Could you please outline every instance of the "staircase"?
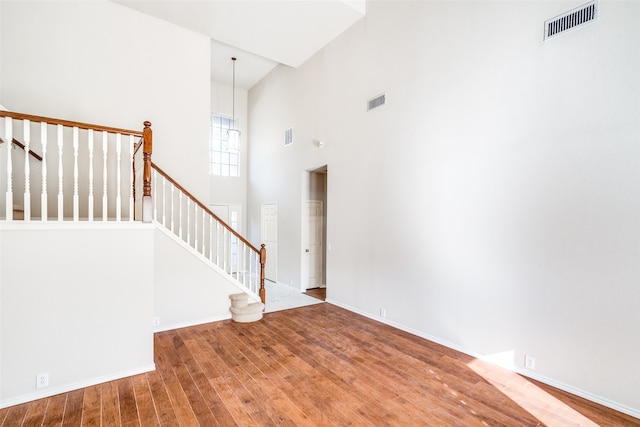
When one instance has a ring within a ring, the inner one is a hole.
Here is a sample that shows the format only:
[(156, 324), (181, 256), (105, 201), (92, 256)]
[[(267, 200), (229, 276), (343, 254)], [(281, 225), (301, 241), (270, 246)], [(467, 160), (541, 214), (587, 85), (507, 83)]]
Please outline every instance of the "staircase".
[[(157, 165), (152, 162), (152, 134), (150, 122), (145, 122), (143, 131), (128, 130), (5, 111), (0, 111), (0, 195), (0, 221), (9, 224), (17, 220), (24, 224), (58, 221), (68, 226), (99, 222), (106, 223), (148, 222), (166, 230), (186, 244), (194, 254), (222, 271), (248, 298), (262, 301), (261, 317), (265, 299), (264, 270), (266, 251), (264, 244), (258, 249), (218, 217)], [(245, 321), (259, 317), (255, 314), (238, 317), (232, 312), (232, 317)], [(248, 302), (245, 307), (231, 305), (233, 308), (259, 307)]]

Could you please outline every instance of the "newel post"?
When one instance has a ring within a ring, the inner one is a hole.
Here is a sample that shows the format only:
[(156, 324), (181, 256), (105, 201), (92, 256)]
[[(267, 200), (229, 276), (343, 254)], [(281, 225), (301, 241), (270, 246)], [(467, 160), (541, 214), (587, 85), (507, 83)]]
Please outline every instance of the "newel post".
[(152, 135), (151, 122), (145, 120), (144, 124), (143, 137), (143, 187), (142, 210), (142, 223), (148, 223), (152, 222), (151, 172), (152, 140)]
[(262, 303), (266, 305), (266, 296), (265, 283), (264, 285), (265, 279), (265, 273), (266, 255), (266, 251), (265, 244), (262, 244), (260, 251), (260, 286), (259, 293)]

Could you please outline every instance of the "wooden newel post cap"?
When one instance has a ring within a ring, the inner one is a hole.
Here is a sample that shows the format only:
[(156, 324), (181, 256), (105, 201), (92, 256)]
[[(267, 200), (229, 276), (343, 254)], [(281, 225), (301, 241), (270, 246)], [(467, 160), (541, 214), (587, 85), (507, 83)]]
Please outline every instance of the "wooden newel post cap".
[(150, 121), (144, 121), (143, 124), (145, 128), (150, 128), (152, 124)]

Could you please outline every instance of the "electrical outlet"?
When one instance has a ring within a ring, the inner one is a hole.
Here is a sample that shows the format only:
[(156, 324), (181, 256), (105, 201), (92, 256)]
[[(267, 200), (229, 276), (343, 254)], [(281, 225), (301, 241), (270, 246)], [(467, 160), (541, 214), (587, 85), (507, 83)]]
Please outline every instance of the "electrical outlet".
[(386, 318), (386, 310), (384, 308), (380, 308), (380, 317), (385, 318)]
[(40, 373), (42, 374), (37, 374), (36, 387), (39, 388), (46, 387), (50, 384), (49, 383), (48, 373)]
[(160, 318), (158, 317), (154, 317), (153, 320), (153, 326), (160, 326)]
[(525, 368), (532, 370), (535, 370), (535, 358), (531, 356), (525, 355)]

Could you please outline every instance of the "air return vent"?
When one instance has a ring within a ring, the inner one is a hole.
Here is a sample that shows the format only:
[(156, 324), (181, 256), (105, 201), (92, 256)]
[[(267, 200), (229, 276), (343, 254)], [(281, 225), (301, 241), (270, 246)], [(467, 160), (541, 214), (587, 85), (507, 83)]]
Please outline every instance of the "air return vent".
[(545, 33), (544, 40), (548, 39), (597, 19), (598, 13), (598, 5), (597, 0), (595, 0), (588, 3), (549, 20), (545, 21)]
[(369, 111), (380, 106), (384, 105), (386, 102), (386, 96), (387, 95), (383, 94), (379, 96), (378, 96), (367, 101), (367, 111)]
[(286, 129), (284, 133), (284, 146), (288, 146), (292, 144), (293, 142), (293, 129), (291, 128), (287, 129)]

